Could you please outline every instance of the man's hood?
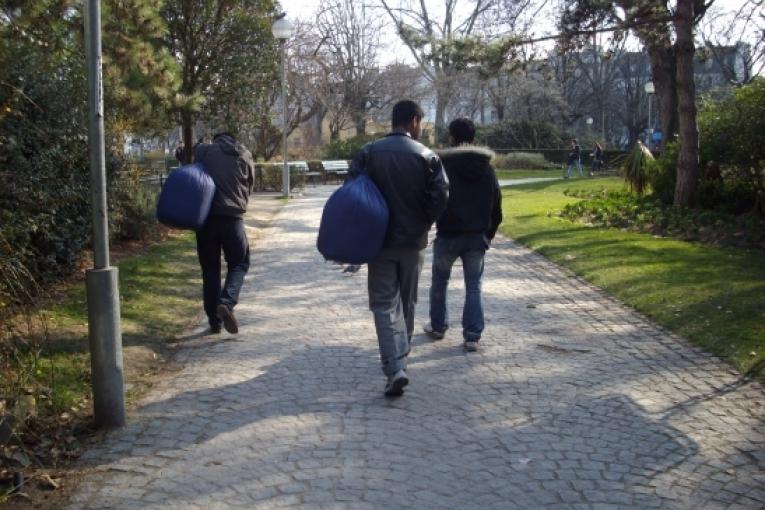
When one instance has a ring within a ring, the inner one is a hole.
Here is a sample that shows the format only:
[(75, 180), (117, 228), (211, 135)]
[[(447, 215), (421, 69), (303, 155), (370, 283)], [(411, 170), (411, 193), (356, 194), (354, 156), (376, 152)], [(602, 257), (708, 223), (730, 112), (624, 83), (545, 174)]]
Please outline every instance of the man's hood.
[(490, 170), (490, 162), (495, 153), (491, 150), (485, 147), (469, 145), (461, 145), (455, 147), (439, 150), (438, 154), (441, 158), (450, 175), (450, 179), (458, 177), (470, 182), (479, 180), (485, 177)]
[(242, 156), (247, 150), (232, 137), (227, 135), (222, 135), (215, 138), (214, 143), (218, 145), (224, 153), (237, 156)]
[(461, 145), (459, 146), (437, 150), (438, 155), (443, 159), (466, 156), (486, 159), (490, 161), (495, 155), (493, 151), (487, 147), (472, 145)]

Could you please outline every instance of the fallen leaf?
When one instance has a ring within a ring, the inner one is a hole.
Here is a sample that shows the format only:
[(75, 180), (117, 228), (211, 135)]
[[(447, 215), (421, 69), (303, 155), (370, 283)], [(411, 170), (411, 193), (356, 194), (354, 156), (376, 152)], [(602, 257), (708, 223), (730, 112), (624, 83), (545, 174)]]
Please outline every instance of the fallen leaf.
[(46, 488), (49, 488), (54, 490), (59, 488), (60, 484), (55, 480), (47, 474), (42, 474), (40, 477), (43, 484)]
[(31, 461), (27, 455), (23, 452), (19, 451), (14, 451), (9, 457), (14, 460), (20, 463), (22, 466), (27, 467), (31, 465)]

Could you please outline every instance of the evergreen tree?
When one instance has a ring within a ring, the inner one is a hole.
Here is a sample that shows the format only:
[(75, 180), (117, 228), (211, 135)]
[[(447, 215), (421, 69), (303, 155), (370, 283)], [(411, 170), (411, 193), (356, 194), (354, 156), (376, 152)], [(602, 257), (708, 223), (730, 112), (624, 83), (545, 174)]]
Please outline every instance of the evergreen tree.
[(229, 128), (235, 127), (237, 116), (248, 105), (256, 104), (261, 94), (252, 92), (262, 90), (263, 83), (273, 83), (279, 77), (276, 73), (276, 43), (271, 34), (270, 21), (276, 13), (273, 0), (167, 0), (161, 11), (168, 28), (166, 44), (182, 70), (175, 108), (179, 113), (182, 127), (186, 162), (191, 160), (192, 124), (205, 106), (209, 116), (222, 118)]

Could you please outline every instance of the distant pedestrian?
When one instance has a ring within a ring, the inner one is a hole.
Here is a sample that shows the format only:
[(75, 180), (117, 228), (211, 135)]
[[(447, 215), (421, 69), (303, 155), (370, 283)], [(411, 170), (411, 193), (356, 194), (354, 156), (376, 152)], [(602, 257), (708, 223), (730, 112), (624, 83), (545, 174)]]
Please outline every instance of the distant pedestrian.
[(429, 149), (416, 141), (421, 134), (424, 113), (417, 103), (406, 99), (395, 104), (392, 113), (392, 131), (385, 137), (366, 145), (355, 157), (349, 172), (350, 176), (358, 175), (364, 168), (385, 198), (391, 214), (382, 251), (376, 259), (368, 264), (368, 288), (370, 309), (373, 313), (383, 371), (388, 378), (384, 392), (386, 396), (400, 396), (409, 379), (405, 371), (413, 331), (418, 282), (422, 267), (429, 229), (445, 208), (448, 198), (448, 180), (438, 157)]
[[(250, 251), (243, 220), (254, 181), (254, 164), (251, 153), (229, 133), (220, 133), (215, 135), (211, 144), (202, 143), (197, 145), (194, 152), (195, 160), (203, 164), (217, 187), (209, 217), (204, 227), (196, 233), (197, 251), (202, 272), (204, 309), (207, 316), (211, 334), (220, 332), (222, 324), (229, 333), (238, 333), (238, 325), (233, 310), (237, 303), (242, 285), (250, 264)], [(227, 264), (226, 280), (221, 289), (221, 249)]]
[(603, 150), (601, 145), (595, 141), (592, 153), (590, 155), (592, 159), (590, 175), (591, 177), (595, 175), (595, 173), (601, 170), (603, 165)]
[(182, 165), (184, 164), (184, 146), (181, 142), (176, 148), (174, 152), (174, 156), (178, 163)]
[(580, 177), (583, 177), (583, 172), (581, 164), (581, 149), (576, 139), (572, 139), (571, 142), (571, 149), (568, 155), (567, 164), (567, 168), (563, 178), (567, 179), (570, 178), (571, 170), (575, 165), (578, 170)]
[(481, 281), (484, 270), (484, 256), (502, 220), (501, 193), (495, 172), (489, 163), (494, 153), (487, 148), (471, 145), (475, 136), (475, 125), (470, 119), (458, 118), (449, 124), (449, 141), (453, 147), (439, 152), (449, 180), (450, 191), (447, 208), (437, 221), (437, 232), (433, 247), (432, 282), (430, 290), (430, 322), (424, 326), (425, 332), (434, 339), (442, 339), (449, 327), (447, 308), (447, 289), (453, 265), (457, 258), (461, 259), (465, 286), (465, 296), (462, 318), (462, 328), (463, 344), (466, 351), (476, 351), (484, 328), (484, 317), (481, 292)]

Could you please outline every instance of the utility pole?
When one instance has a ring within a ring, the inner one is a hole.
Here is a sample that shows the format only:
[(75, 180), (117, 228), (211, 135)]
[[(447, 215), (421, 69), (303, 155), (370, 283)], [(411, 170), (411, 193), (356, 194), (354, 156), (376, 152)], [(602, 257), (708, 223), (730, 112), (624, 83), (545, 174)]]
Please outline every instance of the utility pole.
[(100, 0), (87, 0), (85, 24), (87, 68), (88, 72), (88, 134), (91, 177), (91, 203), (93, 214), (93, 234), (94, 268), (87, 270), (86, 279), (90, 351), (95, 425), (106, 428), (122, 427), (125, 423), (124, 387), (118, 280), (118, 269), (109, 266), (108, 215), (106, 187), (103, 108), (101, 25)]

